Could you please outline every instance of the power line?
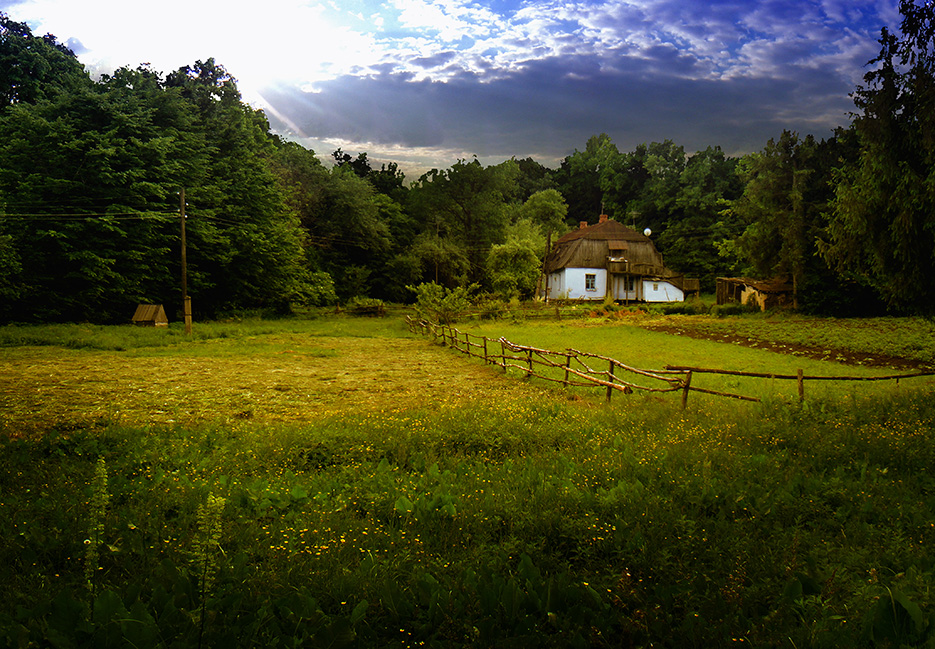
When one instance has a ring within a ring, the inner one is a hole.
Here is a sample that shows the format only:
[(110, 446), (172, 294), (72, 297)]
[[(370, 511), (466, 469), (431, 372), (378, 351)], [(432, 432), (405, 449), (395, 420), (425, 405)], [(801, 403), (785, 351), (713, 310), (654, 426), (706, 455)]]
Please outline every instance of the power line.
[(10, 214), (0, 212), (0, 220), (33, 220), (88, 221), (104, 218), (111, 218), (117, 220), (139, 220), (165, 218), (175, 218), (178, 214), (171, 212), (148, 212), (144, 213), (136, 212), (87, 213), (80, 214), (70, 213), (14, 213)]

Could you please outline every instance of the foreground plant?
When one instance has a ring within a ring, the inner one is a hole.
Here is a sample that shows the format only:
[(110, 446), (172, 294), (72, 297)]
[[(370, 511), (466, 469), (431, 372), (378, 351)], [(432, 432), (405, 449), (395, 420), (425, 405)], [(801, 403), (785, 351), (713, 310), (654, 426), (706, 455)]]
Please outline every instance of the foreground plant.
[(207, 602), (218, 571), (218, 555), (223, 552), (220, 543), (222, 528), (222, 516), (226, 500), (209, 492), (206, 502), (198, 508), (197, 517), (198, 530), (195, 540), (194, 560), (199, 586), (200, 606), (198, 611), (197, 620), (199, 628), (199, 636), (198, 647), (202, 645), (204, 634)]
[(105, 530), (105, 519), (109, 498), (106, 460), (101, 456), (97, 461), (92, 484), (92, 495), (89, 510), (89, 536), (85, 539), (84, 578), (85, 584), (91, 595), (92, 602), (95, 594), (95, 577), (100, 568), (99, 563), (99, 549), (103, 542)]

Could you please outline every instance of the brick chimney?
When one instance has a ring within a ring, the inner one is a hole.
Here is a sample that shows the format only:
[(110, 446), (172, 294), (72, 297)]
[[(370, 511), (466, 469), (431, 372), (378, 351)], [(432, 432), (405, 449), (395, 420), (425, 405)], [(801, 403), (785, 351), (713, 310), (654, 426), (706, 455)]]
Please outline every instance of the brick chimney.
[(584, 229), (588, 227), (588, 222), (586, 221), (580, 221), (579, 224), (579, 229)]
[(608, 220), (608, 216), (605, 214), (601, 214), (599, 217), (599, 223), (603, 223)]

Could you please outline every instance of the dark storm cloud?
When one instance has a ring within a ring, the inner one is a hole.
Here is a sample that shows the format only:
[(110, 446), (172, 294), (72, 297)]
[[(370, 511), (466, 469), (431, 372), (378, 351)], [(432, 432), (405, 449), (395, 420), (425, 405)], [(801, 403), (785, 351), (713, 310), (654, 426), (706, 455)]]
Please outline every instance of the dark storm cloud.
[(696, 72), (696, 64), (675, 51), (656, 52), (651, 59), (621, 57), (609, 62), (594, 57), (552, 58), (528, 63), (523, 69), (482, 83), (473, 74), (460, 74), (446, 81), (412, 80), (410, 76), (386, 74), (365, 78), (347, 76), (316, 85), (317, 92), (307, 93), (292, 89), (263, 92), (265, 98), (306, 137), (463, 151), (485, 157), (533, 156), (550, 163), (581, 147), (589, 137), (606, 131), (624, 151), (644, 142), (671, 139), (691, 150), (717, 144), (729, 152), (755, 151), (786, 128), (826, 138), (834, 127), (846, 123), (851, 85), (826, 67), (801, 68), (787, 78), (740, 77), (734, 78), (692, 78), (686, 75)]
[(849, 97), (865, 71), (864, 64), (876, 54), (878, 30), (894, 17), (896, 0), (704, 0), (650, 0), (635, 2), (611, 0), (585, 3), (527, 2), (504, 14), (501, 27), (488, 20), (470, 34), (474, 48), (420, 41), (420, 47), (436, 47), (430, 52), (403, 48), (364, 75), (344, 76), (314, 84), (314, 94), (285, 89), (263, 95), (300, 135), (320, 141), (359, 143), (389, 150), (432, 149), (434, 155), (475, 155), (488, 160), (530, 155), (552, 165), (596, 134), (607, 132), (624, 151), (644, 142), (672, 140), (691, 151), (715, 144), (736, 155), (759, 149), (785, 129), (827, 138), (835, 127), (847, 125), (853, 105)]
[(451, 61), (457, 56), (455, 52), (451, 51), (447, 51), (438, 53), (430, 57), (418, 57), (411, 59), (411, 63), (418, 68), (427, 69), (437, 68)]

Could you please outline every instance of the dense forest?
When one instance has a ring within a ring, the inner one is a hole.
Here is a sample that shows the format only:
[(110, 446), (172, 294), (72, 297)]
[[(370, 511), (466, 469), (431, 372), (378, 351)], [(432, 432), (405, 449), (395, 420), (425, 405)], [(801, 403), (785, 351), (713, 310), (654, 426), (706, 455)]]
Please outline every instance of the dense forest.
[(165, 303), (170, 313), (181, 307), (180, 218), (184, 188), (188, 286), (197, 316), (213, 316), (245, 309), (287, 310), (298, 304), (324, 305), (364, 297), (396, 302), (411, 301), (413, 285), (472, 286), (500, 298), (532, 298), (548, 244), (580, 221), (596, 222), (601, 213), (640, 229), (649, 227), (670, 268), (701, 280), (702, 290), (711, 292), (717, 276), (788, 277), (795, 287), (797, 308), (811, 313), (854, 315), (886, 309), (896, 313), (935, 313), (935, 105), (935, 8), (902, 0), (899, 35), (885, 29), (863, 85), (855, 90), (853, 123), (824, 140), (785, 130), (756, 152), (736, 159), (715, 146), (691, 153), (672, 141), (649, 143), (621, 152), (607, 134), (595, 135), (553, 170), (528, 157), (488, 166), (467, 159), (407, 180), (396, 163), (373, 165), (365, 153), (332, 152), (324, 163), (315, 153), (272, 133), (264, 114), (244, 103), (231, 74), (211, 58), (166, 74), (144, 66), (122, 69), (93, 81), (73, 53), (50, 35), (40, 37), (0, 12), (0, 321), (126, 321), (137, 303)]

